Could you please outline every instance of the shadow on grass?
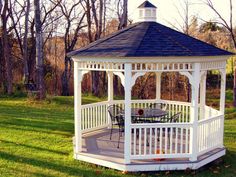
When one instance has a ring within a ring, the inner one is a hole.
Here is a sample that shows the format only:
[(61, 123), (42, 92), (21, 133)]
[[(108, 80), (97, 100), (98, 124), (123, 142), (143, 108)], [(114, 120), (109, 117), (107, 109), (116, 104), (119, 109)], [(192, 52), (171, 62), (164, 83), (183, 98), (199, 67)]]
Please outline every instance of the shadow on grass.
[(62, 132), (62, 128), (59, 127), (55, 128), (48, 129), (48, 127), (38, 126), (37, 130), (36, 127), (31, 127), (27, 126), (27, 127), (22, 125), (22, 126), (17, 125), (13, 123), (1, 122), (1, 127), (7, 128), (8, 129), (24, 131), (36, 132), (43, 133), (51, 134), (56, 135), (68, 136), (72, 136), (74, 132), (73, 127), (72, 128), (68, 128), (67, 132), (64, 127), (63, 129), (65, 130), (63, 131)]
[[(97, 176), (96, 172), (88, 169), (89, 170), (81, 169), (83, 168), (76, 168), (62, 165), (36, 159), (24, 157), (18, 156), (3, 152), (0, 151), (0, 157), (8, 161), (12, 161), (15, 163), (21, 163), (30, 165), (46, 169), (55, 170), (59, 172), (64, 173), (68, 175), (73, 175), (90, 176)], [(109, 175), (102, 174), (102, 176), (109, 177), (114, 176), (110, 174)], [(78, 162), (78, 167), (81, 165)]]
[(28, 145), (20, 143), (18, 143), (10, 141), (0, 139), (0, 143), (1, 142), (8, 144), (11, 144), (17, 146), (21, 146), (27, 148), (33, 149), (41, 151), (45, 151), (58, 154), (63, 155), (68, 155), (70, 154), (62, 151), (52, 150), (40, 147), (32, 146), (33, 145)]

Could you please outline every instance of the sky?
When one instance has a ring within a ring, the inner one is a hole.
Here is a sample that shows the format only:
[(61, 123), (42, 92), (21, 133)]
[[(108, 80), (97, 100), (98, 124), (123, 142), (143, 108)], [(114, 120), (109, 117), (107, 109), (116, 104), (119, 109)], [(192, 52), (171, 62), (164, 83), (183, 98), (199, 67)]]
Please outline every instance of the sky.
[[(176, 21), (181, 22), (181, 19), (178, 13), (177, 9), (181, 9), (181, 5), (186, 0), (148, 0), (152, 3), (158, 8), (157, 11), (157, 21), (160, 23), (168, 25), (169, 24), (177, 24)], [(200, 18), (200, 19), (209, 20), (217, 20), (217, 19), (215, 15), (207, 6), (202, 4), (204, 0), (188, 0), (191, 4), (189, 8), (190, 8), (190, 16), (196, 16)], [(217, 10), (219, 10), (224, 18), (229, 19), (229, 0), (212, 0)], [(136, 19), (137, 9), (137, 8), (140, 4), (144, 2), (144, 0), (128, 0), (128, 2), (129, 18), (134, 19)], [(234, 25), (236, 25), (236, 0), (233, 0), (233, 4), (235, 13), (234, 17)]]

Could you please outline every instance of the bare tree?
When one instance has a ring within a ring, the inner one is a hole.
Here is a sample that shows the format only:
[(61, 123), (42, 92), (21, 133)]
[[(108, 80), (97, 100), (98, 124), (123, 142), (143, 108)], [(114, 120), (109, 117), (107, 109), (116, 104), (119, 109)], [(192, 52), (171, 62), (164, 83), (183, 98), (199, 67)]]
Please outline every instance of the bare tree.
[(30, 0), (26, 0), (27, 4), (26, 5), (25, 20), (24, 25), (25, 23), (25, 30), (23, 42), (23, 49), (25, 50), (23, 50), (24, 66), (24, 82), (27, 83), (29, 82), (29, 76), (28, 61), (28, 31), (29, 21), (30, 5)]
[(43, 64), (44, 66), (43, 53), (43, 39), (42, 30), (41, 11), (41, 7), (40, 0), (34, 0), (34, 5), (35, 23), (35, 27), (36, 45), (36, 81), (39, 92), (38, 98), (40, 99), (44, 99), (46, 95), (45, 93), (44, 76), (44, 69)]
[(64, 38), (65, 56), (64, 64), (65, 66), (62, 76), (61, 81), (62, 79), (62, 95), (67, 96), (69, 95), (69, 81), (72, 75), (72, 62), (70, 58), (66, 55), (69, 52), (73, 51), (78, 40), (78, 36), (81, 29), (87, 26), (83, 24), (83, 21), (85, 16), (85, 12), (81, 9), (82, 5), (82, 1), (80, 0), (78, 1), (68, 5), (67, 1), (62, 1), (58, 4), (60, 8), (62, 13), (65, 26)]
[[(225, 27), (225, 28), (228, 32), (233, 44), (234, 48), (235, 50), (236, 48), (236, 36), (234, 32), (233, 23), (233, 1), (231, 0), (229, 0), (229, 20), (225, 19), (219, 10), (217, 10), (212, 0), (205, 0), (204, 2), (217, 16), (218, 18), (219, 19), (214, 22), (217, 23)], [(236, 68), (234, 68), (234, 86), (233, 93), (234, 91), (234, 96), (233, 103), (235, 108), (236, 106)]]
[(2, 38), (3, 54), (3, 58), (5, 63), (6, 73), (7, 88), (7, 92), (8, 94), (12, 94), (13, 90), (13, 86), (12, 82), (13, 78), (12, 69), (12, 61), (10, 49), (9, 31), (7, 27), (7, 26), (9, 19), (9, 0), (5, 0), (4, 4), (0, 3), (2, 7), (1, 8), (1, 14), (2, 32)]
[[(118, 28), (119, 29), (121, 29), (127, 27), (128, 23), (128, 0), (123, 0), (123, 2), (120, 1), (122, 0), (118, 0), (118, 1), (117, 5), (119, 22), (120, 22)], [(119, 10), (120, 9), (122, 10)]]

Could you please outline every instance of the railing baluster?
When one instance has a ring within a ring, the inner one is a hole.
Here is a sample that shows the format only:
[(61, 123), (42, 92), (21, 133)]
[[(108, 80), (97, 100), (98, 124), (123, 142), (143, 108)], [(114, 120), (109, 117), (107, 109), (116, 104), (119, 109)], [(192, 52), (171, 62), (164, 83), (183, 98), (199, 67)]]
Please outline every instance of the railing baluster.
[(157, 147), (157, 128), (155, 128), (155, 134), (154, 145), (155, 143), (154, 148), (154, 153), (156, 153)]
[(149, 129), (150, 133), (149, 132), (150, 135), (150, 137), (149, 140), (150, 138), (149, 143), (149, 154), (152, 154), (152, 128)]
[(170, 140), (170, 154), (172, 154), (172, 150), (173, 142), (173, 128), (171, 126), (170, 131), (170, 138), (169, 136)]
[(162, 142), (163, 138), (162, 134), (163, 134), (162, 128), (160, 128), (160, 154), (162, 154)]
[(175, 139), (175, 154), (179, 153), (178, 152), (178, 128), (176, 128), (175, 131), (175, 136), (176, 134)]
[(148, 129), (144, 128), (144, 155), (148, 154), (146, 153), (147, 143), (147, 130)]
[(168, 129), (169, 128), (165, 127), (165, 154), (167, 154), (167, 149), (168, 143), (167, 139), (168, 141)]
[(141, 155), (141, 151), (142, 139), (141, 140), (142, 134), (141, 135), (142, 132), (142, 128), (139, 128), (139, 155)]
[(183, 153), (183, 128), (181, 128), (181, 139), (180, 143), (181, 141), (180, 145), (181, 147), (180, 146), (181, 150), (180, 148), (180, 153)]
[(133, 135), (134, 139), (133, 144), (133, 150), (135, 156), (136, 154), (136, 137), (137, 139), (136, 133), (137, 129), (135, 128), (131, 130), (135, 131), (134, 132), (134, 137)]

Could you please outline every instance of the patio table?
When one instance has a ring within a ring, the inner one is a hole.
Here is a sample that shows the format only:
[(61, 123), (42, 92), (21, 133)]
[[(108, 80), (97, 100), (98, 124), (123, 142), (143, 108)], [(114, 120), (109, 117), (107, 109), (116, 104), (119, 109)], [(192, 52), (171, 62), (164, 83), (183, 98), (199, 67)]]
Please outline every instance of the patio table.
[[(138, 123), (143, 122), (145, 123), (150, 122), (148, 123), (156, 122), (160, 122), (160, 118), (161, 118), (168, 115), (168, 112), (160, 109), (154, 108), (131, 108), (131, 112), (132, 122), (134, 123)], [(124, 116), (124, 112), (123, 110), (120, 114), (123, 116)], [(140, 110), (144, 111), (143, 112), (143, 114), (140, 114)]]

